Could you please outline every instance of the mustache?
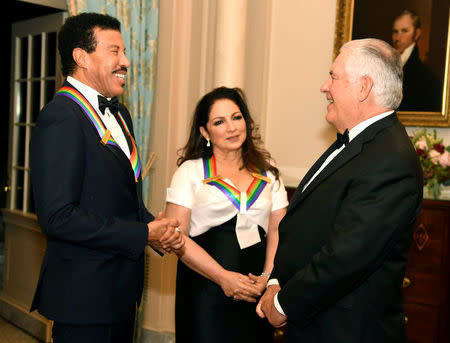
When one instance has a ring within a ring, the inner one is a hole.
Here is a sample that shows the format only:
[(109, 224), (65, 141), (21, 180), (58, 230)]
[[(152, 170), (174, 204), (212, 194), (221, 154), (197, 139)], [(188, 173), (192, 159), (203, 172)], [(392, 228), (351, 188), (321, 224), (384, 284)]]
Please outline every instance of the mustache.
[(128, 68), (123, 66), (124, 67), (121, 67), (113, 72), (114, 73), (121, 71), (127, 72)]

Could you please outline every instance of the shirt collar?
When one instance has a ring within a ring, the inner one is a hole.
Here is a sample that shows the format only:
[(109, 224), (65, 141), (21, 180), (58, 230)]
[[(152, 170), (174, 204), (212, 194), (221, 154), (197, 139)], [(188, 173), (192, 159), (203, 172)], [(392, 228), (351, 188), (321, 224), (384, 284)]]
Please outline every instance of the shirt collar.
[(409, 58), (416, 44), (414, 43), (409, 46), (409, 47), (405, 49), (401, 55), (401, 62), (402, 66), (404, 66)]
[(89, 102), (94, 108), (98, 109), (99, 104), (98, 103), (98, 95), (102, 95), (99, 92), (71, 76), (67, 76), (67, 81), (71, 83)]
[(349, 130), (349, 141), (350, 141), (369, 126), (377, 121), (378, 121), (386, 117), (394, 112), (393, 110), (390, 110), (374, 116), (361, 122)]

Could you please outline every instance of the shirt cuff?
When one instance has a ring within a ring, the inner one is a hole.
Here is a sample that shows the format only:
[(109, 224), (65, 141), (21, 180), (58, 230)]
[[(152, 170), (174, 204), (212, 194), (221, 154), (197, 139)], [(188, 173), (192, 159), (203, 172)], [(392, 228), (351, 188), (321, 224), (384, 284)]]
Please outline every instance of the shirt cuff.
[[(274, 297), (274, 305), (278, 312), (284, 316), (286, 316), (284, 312), (279, 303), (278, 298), (278, 293), (276, 293)], [(270, 286), (271, 285), (279, 285), (278, 279), (270, 279), (267, 283), (267, 284), (266, 288)]]
[(278, 312), (284, 316), (286, 316), (286, 315), (280, 305), (278, 299), (278, 293), (276, 293), (274, 297), (274, 305)]
[(270, 286), (271, 285), (279, 285), (278, 279), (272, 279), (268, 280), (266, 287), (266, 288)]

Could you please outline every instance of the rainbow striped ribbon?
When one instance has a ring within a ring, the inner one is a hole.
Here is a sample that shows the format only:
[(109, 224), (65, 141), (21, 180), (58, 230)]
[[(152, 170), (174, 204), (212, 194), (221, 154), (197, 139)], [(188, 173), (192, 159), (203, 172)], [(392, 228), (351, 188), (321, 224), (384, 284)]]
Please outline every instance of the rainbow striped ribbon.
[[(101, 143), (104, 145), (108, 144), (116, 147), (120, 149), (120, 147), (111, 135), (110, 131), (105, 126), (96, 111), (83, 95), (74, 88), (66, 86), (61, 88), (56, 92), (55, 96), (65, 96), (76, 102), (83, 110), (97, 131), (101, 139)], [(136, 143), (129, 130), (127, 125), (119, 111), (118, 116), (122, 124), (132, 143), (132, 150), (129, 158), (136, 182), (138, 181), (141, 170), (141, 164)]]
[[(204, 179), (203, 182), (210, 185), (217, 187), (233, 204), (239, 211), (241, 210), (240, 195), (240, 191), (226, 182), (219, 176), (217, 174), (216, 164), (214, 154), (209, 158), (203, 158)], [(254, 178), (247, 190), (246, 194), (247, 198), (246, 209), (249, 209), (257, 199), (263, 190), (267, 183), (270, 183), (270, 179), (267, 176), (265, 171), (260, 171), (260, 174), (252, 173)]]

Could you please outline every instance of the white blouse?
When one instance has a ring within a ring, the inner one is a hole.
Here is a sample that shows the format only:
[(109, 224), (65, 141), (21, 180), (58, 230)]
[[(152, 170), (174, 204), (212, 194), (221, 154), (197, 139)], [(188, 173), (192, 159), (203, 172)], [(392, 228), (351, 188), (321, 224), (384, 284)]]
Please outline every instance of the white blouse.
[[(205, 178), (203, 167), (203, 159), (185, 161), (174, 173), (170, 186), (167, 190), (166, 202), (172, 203), (191, 209), (189, 235), (193, 237), (203, 234), (213, 227), (220, 225), (237, 216), (236, 231), (237, 238), (241, 249), (245, 248), (260, 242), (258, 224), (267, 232), (270, 212), (287, 207), (288, 203), (286, 190), (280, 177), (277, 181), (271, 172), (267, 171), (267, 177), (272, 181), (266, 184), (256, 200), (248, 209), (243, 205), (239, 210), (220, 189), (212, 185), (202, 182)], [(246, 192), (241, 192), (240, 203), (246, 203)], [(226, 178), (222, 180), (235, 188), (231, 181)]]

